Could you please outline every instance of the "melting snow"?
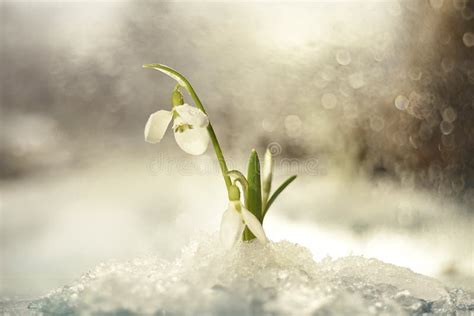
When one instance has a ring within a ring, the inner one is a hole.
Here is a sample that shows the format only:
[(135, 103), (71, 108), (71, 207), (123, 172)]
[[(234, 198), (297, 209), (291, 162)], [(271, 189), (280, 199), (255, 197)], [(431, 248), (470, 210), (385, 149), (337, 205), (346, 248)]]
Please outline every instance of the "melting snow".
[(72, 284), (53, 291), (45, 297), (32, 303), (29, 308), (42, 312), (84, 314), (135, 314), (248, 315), (342, 315), (418, 315), (455, 313), (469, 315), (474, 309), (474, 299), (460, 289), (448, 290), (437, 280), (415, 273), (408, 269), (384, 263), (379, 260), (353, 256), (334, 260), (327, 258), (318, 263), (314, 261), (312, 255), (306, 248), (284, 241), (263, 246), (258, 243), (242, 243), (231, 250), (223, 250), (216, 238), (207, 237), (186, 247), (179, 258), (172, 262), (165, 261), (153, 256), (139, 258), (126, 262), (111, 262), (101, 264), (84, 275)]

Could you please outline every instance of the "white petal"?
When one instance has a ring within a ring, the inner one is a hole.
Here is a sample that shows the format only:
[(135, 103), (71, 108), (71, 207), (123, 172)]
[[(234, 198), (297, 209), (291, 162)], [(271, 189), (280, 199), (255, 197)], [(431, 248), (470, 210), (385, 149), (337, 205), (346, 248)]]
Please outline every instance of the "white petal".
[(195, 127), (206, 127), (209, 123), (209, 121), (207, 115), (202, 112), (202, 111), (195, 107), (193, 107), (187, 104), (182, 104), (184, 105), (176, 106), (174, 109), (179, 115), (184, 123), (191, 125)]
[(193, 127), (193, 128), (185, 130), (181, 132), (174, 132), (176, 141), (180, 148), (186, 152), (193, 155), (199, 155), (203, 154), (206, 150), (208, 146), (209, 140), (209, 136), (206, 128)]
[(220, 231), (220, 237), (221, 241), (226, 248), (229, 249), (237, 242), (242, 235), (245, 226), (242, 221), (240, 214), (236, 211), (232, 205), (230, 204), (228, 208), (224, 213), (222, 217)]
[(241, 212), (245, 223), (249, 229), (257, 238), (263, 245), (267, 242), (267, 238), (260, 221), (256, 218), (257, 217), (244, 207), (242, 206)]
[(270, 179), (270, 183), (273, 169), (273, 161), (271, 152), (268, 148), (265, 153), (264, 159), (263, 170), (263, 181), (265, 181), (268, 179)]
[(144, 133), (145, 141), (152, 143), (158, 143), (163, 137), (170, 122), (172, 118), (172, 112), (164, 110), (160, 110), (150, 115), (145, 127)]

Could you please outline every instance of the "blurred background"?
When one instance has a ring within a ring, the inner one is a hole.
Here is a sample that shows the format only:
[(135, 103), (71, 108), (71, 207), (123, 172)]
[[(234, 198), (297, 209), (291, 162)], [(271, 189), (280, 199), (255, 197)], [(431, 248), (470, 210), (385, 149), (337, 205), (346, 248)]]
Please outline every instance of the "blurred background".
[(204, 156), (192, 157), (180, 151), (170, 132), (158, 146), (143, 142), (143, 129), (148, 116), (159, 109), (169, 109), (173, 81), (157, 71), (140, 68), (143, 63), (163, 63), (179, 70), (190, 80), (207, 109), (230, 166), (244, 170), (249, 152), (255, 147), (262, 156), (267, 145), (276, 157), (276, 183), (295, 173), (299, 177), (275, 203), (264, 225), (271, 240), (288, 240), (309, 247), (317, 260), (354, 254), (373, 257), (441, 279), (446, 285), (474, 289), (474, 1), (462, 0), (396, 1), (344, 0), (296, 2), (194, 2), (74, 1), (2, 2), (0, 25), (1, 42), (0, 201), (0, 292), (3, 299), (37, 297), (76, 278), (99, 263), (109, 259), (125, 260), (152, 252), (169, 261), (179, 255), (180, 249), (196, 236), (216, 232), (226, 204), (226, 191), (211, 147)]

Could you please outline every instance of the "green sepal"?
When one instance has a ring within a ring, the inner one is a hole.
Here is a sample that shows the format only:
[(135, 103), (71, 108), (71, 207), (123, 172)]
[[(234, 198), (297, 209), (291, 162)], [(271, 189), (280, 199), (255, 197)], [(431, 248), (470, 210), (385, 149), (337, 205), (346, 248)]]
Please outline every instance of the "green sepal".
[(236, 185), (232, 185), (229, 187), (228, 194), (229, 201), (239, 201), (240, 199), (240, 191)]
[(185, 104), (184, 103), (184, 98), (182, 94), (179, 90), (180, 86), (181, 87), (178, 83), (175, 88), (173, 90), (171, 99), (172, 105), (173, 107), (181, 105)]
[(297, 177), (296, 175), (293, 175), (283, 182), (278, 188), (272, 195), (268, 201), (264, 210), (263, 213), (262, 222), (268, 210), (272, 204), (279, 195), (290, 183), (294, 181)]

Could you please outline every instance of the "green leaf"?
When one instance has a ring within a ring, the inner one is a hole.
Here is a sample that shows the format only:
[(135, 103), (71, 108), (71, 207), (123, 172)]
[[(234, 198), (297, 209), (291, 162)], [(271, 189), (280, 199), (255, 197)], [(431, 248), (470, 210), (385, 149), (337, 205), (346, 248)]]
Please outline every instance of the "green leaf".
[[(262, 213), (261, 189), (260, 170), (260, 165), (258, 156), (257, 152), (253, 149), (250, 156), (248, 164), (248, 174), (247, 172), (248, 189), (246, 203), (246, 208), (258, 218), (261, 223), (263, 218)], [(255, 238), (255, 237), (247, 227), (244, 232), (244, 240), (251, 240)]]
[(154, 63), (156, 64), (147, 64), (143, 65), (143, 68), (151, 68), (162, 72), (177, 81), (179, 85), (183, 87), (190, 93), (190, 85), (186, 78), (184, 76), (174, 69), (168, 66), (161, 64)]
[(290, 183), (294, 181), (297, 177), (296, 175), (293, 175), (281, 184), (278, 188), (272, 195), (269, 200), (263, 213), (262, 222), (268, 210), (272, 204), (279, 195)]
[(248, 197), (246, 203), (247, 209), (251, 212), (261, 221), (262, 217), (261, 198), (261, 191), (260, 168), (260, 164), (257, 152), (254, 150), (252, 150), (249, 160), (248, 165), (248, 172), (247, 176), (248, 186)]

